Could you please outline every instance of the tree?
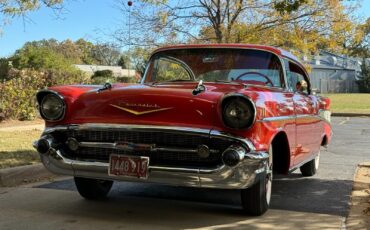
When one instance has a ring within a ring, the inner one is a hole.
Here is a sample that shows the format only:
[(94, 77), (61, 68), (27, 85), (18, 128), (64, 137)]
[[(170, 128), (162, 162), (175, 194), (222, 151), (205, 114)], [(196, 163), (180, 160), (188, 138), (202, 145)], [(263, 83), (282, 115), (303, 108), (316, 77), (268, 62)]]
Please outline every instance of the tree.
[(20, 16), (24, 18), (29, 12), (37, 10), (42, 6), (45, 6), (54, 10), (58, 10), (62, 9), (63, 0), (0, 0), (0, 15), (3, 21), (3, 23), (6, 23), (12, 18)]
[(2, 81), (7, 80), (8, 76), (8, 73), (11, 67), (11, 61), (9, 59), (5, 58), (0, 58), (0, 85)]
[(120, 58), (121, 54), (118, 48), (117, 49), (114, 45), (107, 43), (101, 43), (103, 44), (98, 44), (93, 47), (92, 50), (92, 54), (91, 54), (94, 59), (98, 61), (98, 64), (103, 65), (117, 65)]
[(363, 23), (357, 26), (357, 36), (355, 40), (350, 44), (349, 49), (349, 55), (364, 58), (369, 58), (370, 56), (370, 18), (367, 18), (366, 22)]
[(360, 79), (356, 82), (358, 83), (360, 92), (365, 93), (370, 93), (370, 63), (365, 60), (367, 59), (363, 59), (361, 67), (361, 76), (359, 77)]
[(87, 41), (83, 39), (80, 39), (75, 42), (69, 39), (60, 42), (54, 39), (50, 39), (48, 40), (43, 40), (37, 41), (27, 42), (22, 49), (21, 49), (16, 52), (31, 52), (31, 50), (37, 50), (39, 53), (42, 50), (50, 52), (52, 51), (53, 55), (57, 54), (62, 57), (69, 62), (73, 64), (105, 65), (117, 65), (121, 54), (119, 50), (112, 45), (107, 43), (97, 44), (96, 45), (91, 42)]
[(67, 59), (71, 61), (75, 64), (78, 64), (83, 63), (83, 50), (81, 50), (77, 43), (76, 43), (69, 39), (68, 39), (58, 43), (60, 44), (56, 47), (55, 51), (62, 55)]
[[(38, 43), (26, 43), (21, 49), (17, 50), (15, 54), (7, 60), (11, 61), (14, 70), (23, 70), (27, 71), (30, 70), (38, 72), (42, 75), (46, 75), (46, 81), (52, 84), (67, 84), (72, 82), (79, 83), (86, 81), (85, 76), (83, 73), (73, 66), (73, 60), (65, 58), (62, 54), (58, 53), (49, 47), (45, 46), (37, 46)], [(12, 78), (12, 74), (8, 73), (7, 80)]]
[(87, 41), (83, 39), (80, 39), (75, 42), (75, 43), (78, 47), (80, 49), (81, 53), (82, 56), (80, 58), (83, 64), (88, 64), (90, 65), (95, 63), (96, 61), (92, 56), (92, 51), (94, 47), (94, 44), (91, 42)]
[[(314, 0), (301, 0), (289, 1), (265, 0), (255, 1), (239, 0), (235, 1), (227, 0), (203, 0), (181, 1), (153, 0), (144, 0), (134, 4), (131, 8), (131, 27), (135, 28), (132, 32), (132, 42), (127, 40), (127, 30), (118, 31), (115, 35), (120, 42), (127, 45), (156, 47), (163, 44), (186, 43), (255, 43), (271, 45), (296, 50), (295, 54), (306, 55), (314, 54), (321, 48), (347, 54), (350, 46), (361, 38), (361, 32), (358, 28), (354, 12), (358, 5), (359, 1), (325, 0), (320, 1)], [(122, 1), (121, 7), (124, 13), (127, 13), (126, 1)]]
[[(248, 33), (253, 33), (280, 25), (299, 21), (304, 23), (308, 21), (312, 24), (311, 16), (315, 16), (327, 12), (330, 8), (330, 2), (337, 2), (340, 0), (323, 0), (324, 4), (319, 4), (314, 0), (296, 0), (291, 4), (285, 3), (288, 1), (262, 0), (258, 1), (234, 0), (203, 0), (181, 1), (153, 0), (145, 0), (137, 3), (132, 7), (132, 27), (136, 29), (133, 32), (134, 41), (133, 45), (147, 44), (156, 45), (163, 43), (175, 43), (188, 40), (202, 42), (208, 42), (213, 41), (219, 43), (224, 42), (226, 43), (233, 42), (233, 37), (240, 24), (253, 25), (253, 29)], [(127, 31), (120, 31), (116, 37), (127, 44)], [(208, 33), (206, 37), (198, 34), (203, 28), (207, 28), (213, 33)], [(127, 13), (126, 1), (122, 1), (122, 9), (124, 13)], [(329, 19), (323, 15), (320, 18), (320, 22)]]
[(117, 64), (120, 66), (121, 66), (122, 69), (126, 69), (128, 67), (129, 61), (129, 57), (125, 55), (121, 55), (119, 59)]
[(26, 43), (21, 49), (17, 50), (14, 56), (10, 58), (14, 67), (18, 69), (31, 68), (29, 69), (41, 70), (45, 69), (68, 70), (72, 68), (73, 61), (67, 59), (61, 54), (46, 46), (36, 46), (31, 43)]
[[(356, 3), (345, 5), (339, 0), (322, 0), (319, 5), (314, 1), (306, 1), (300, 3), (299, 10), (295, 11), (293, 9), (284, 11), (268, 9), (258, 11), (264, 16), (264, 22), (256, 20), (243, 21), (236, 24), (231, 34), (230, 41), (238, 43), (255, 43), (271, 45), (284, 48), (292, 51), (297, 55), (301, 56), (315, 54), (319, 49), (323, 49), (344, 54), (348, 54), (348, 46), (360, 36), (359, 32), (356, 28), (356, 21), (351, 13), (357, 6)], [(212, 38), (213, 29), (205, 27), (201, 30), (200, 34), (203, 39), (207, 39)], [(210, 42), (216, 42), (213, 38)]]
[(148, 48), (136, 47), (132, 50), (130, 57), (130, 63), (134, 66), (135, 70), (139, 72), (141, 76), (143, 76), (145, 69), (150, 57), (151, 52), (152, 54), (153, 49)]

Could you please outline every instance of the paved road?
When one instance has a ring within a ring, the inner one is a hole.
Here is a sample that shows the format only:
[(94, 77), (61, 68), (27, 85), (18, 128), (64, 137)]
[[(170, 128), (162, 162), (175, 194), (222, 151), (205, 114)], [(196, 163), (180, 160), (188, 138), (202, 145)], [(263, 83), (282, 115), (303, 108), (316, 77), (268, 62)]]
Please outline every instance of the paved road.
[(277, 178), (273, 183), (272, 208), (263, 217), (247, 217), (241, 214), (239, 206), (240, 202), (238, 193), (234, 191), (185, 188), (133, 183), (116, 183), (108, 200), (96, 202), (85, 201), (76, 193), (72, 180), (68, 178), (54, 182), (15, 188), (0, 188), (0, 229), (200, 229), (257, 229), (261, 228), (288, 229), (340, 229), (345, 227), (344, 221), (349, 207), (349, 198), (352, 186), (352, 181), (356, 166), (359, 162), (370, 161), (370, 118), (333, 118), (333, 130), (335, 136), (331, 146), (326, 150), (322, 151), (320, 170), (318, 174), (310, 178), (304, 178), (297, 173)]

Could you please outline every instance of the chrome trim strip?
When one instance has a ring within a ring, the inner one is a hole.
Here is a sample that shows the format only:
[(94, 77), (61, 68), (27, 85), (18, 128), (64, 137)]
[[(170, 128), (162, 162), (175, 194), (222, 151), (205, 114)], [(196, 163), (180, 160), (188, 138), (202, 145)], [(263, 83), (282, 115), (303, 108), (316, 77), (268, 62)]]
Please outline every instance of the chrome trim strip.
[(303, 118), (315, 118), (315, 119), (323, 121), (331, 126), (330, 122), (327, 121), (327, 120), (320, 116), (316, 114), (315, 115), (307, 114), (302, 114), (298, 115), (284, 116), (270, 117), (266, 117), (262, 119), (256, 121), (259, 122), (269, 122), (289, 120), (293, 120)]
[(262, 119), (257, 121), (258, 122), (270, 122), (279, 121), (290, 120), (294, 120), (298, 117), (294, 115), (290, 116), (284, 116), (270, 117), (266, 117)]
[[(137, 147), (140, 148), (140, 146), (151, 152), (175, 152), (194, 153), (198, 153), (198, 149), (182, 148), (176, 148), (160, 146), (156, 146), (155, 144), (149, 144), (131, 143), (134, 145), (141, 145)], [(115, 149), (127, 151), (134, 151), (136, 150), (132, 147), (127, 147), (118, 143), (95, 142), (94, 142), (80, 142), (78, 147), (98, 148)], [(214, 153), (218, 153), (219, 151), (220, 150), (210, 149), (210, 152)], [(130, 145), (130, 142), (126, 144)]]
[(52, 127), (45, 127), (45, 128), (42, 135), (46, 135), (56, 131), (65, 131), (69, 129), (69, 127), (67, 126), (56, 126)]
[(147, 131), (147, 130), (160, 132), (164, 130), (174, 132), (183, 132), (196, 133), (201, 134), (208, 135), (210, 131), (208, 129), (192, 128), (185, 127), (167, 126), (145, 125), (137, 125), (128, 124), (126, 125), (118, 124), (90, 123), (84, 123), (86, 124), (76, 125), (72, 125), (71, 124), (70, 129), (79, 130), (107, 130), (118, 129), (116, 130), (122, 129), (132, 131)]

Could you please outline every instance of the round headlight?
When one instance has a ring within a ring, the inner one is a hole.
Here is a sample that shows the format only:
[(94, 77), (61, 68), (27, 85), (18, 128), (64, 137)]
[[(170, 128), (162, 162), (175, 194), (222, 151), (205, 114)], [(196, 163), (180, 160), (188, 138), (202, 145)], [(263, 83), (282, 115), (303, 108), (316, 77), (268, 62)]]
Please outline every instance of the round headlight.
[(222, 117), (225, 125), (231, 128), (239, 129), (248, 128), (254, 123), (255, 114), (255, 110), (253, 104), (248, 100), (240, 97), (237, 97), (230, 99), (224, 103), (223, 109), (222, 112)]
[(57, 120), (61, 119), (64, 114), (64, 111), (65, 107), (63, 99), (54, 94), (48, 94), (43, 98), (41, 103), (40, 106), (40, 112), (44, 119), (49, 120)]

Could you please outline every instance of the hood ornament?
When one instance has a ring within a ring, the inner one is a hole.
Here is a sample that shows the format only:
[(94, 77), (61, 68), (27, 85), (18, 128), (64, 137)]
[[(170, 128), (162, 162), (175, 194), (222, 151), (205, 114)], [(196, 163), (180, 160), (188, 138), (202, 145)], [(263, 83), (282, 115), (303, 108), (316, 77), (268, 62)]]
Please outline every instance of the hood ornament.
[(141, 115), (157, 112), (169, 110), (174, 108), (173, 107), (167, 108), (162, 108), (154, 109), (143, 111), (139, 111), (135, 110), (120, 106), (112, 104), (109, 105), (113, 107), (124, 111), (138, 116)]
[(196, 87), (192, 92), (192, 93), (194, 96), (206, 90), (206, 88), (203, 84), (203, 80), (200, 80)]

